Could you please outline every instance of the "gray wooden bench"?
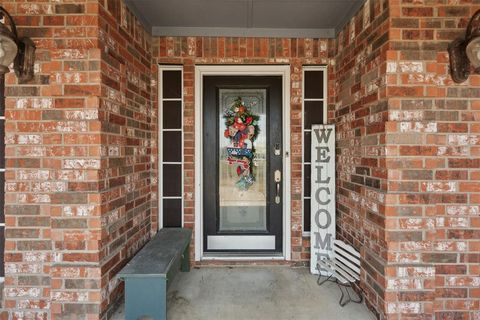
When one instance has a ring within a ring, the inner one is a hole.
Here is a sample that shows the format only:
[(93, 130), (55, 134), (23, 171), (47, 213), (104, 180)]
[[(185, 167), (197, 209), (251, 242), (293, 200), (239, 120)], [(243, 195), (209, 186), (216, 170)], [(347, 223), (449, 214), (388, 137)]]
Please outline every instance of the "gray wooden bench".
[(125, 319), (132, 320), (142, 319), (155, 320), (166, 320), (167, 312), (167, 290), (172, 280), (179, 270), (185, 272), (189, 272), (189, 246), (192, 232), (190, 229), (178, 228), (166, 228), (159, 231), (134, 257), (119, 273), (117, 276), (125, 282)]
[[(321, 285), (333, 277), (338, 285), (341, 292), (341, 297), (339, 303), (342, 307), (350, 302), (361, 303), (363, 299), (362, 295), (355, 293), (358, 297), (353, 299), (350, 294), (349, 289), (354, 292), (352, 288), (352, 284), (360, 280), (360, 254), (354, 248), (340, 240), (334, 240), (333, 255), (329, 258), (324, 258), (318, 261), (317, 268), (320, 272), (317, 283)], [(328, 270), (329, 276), (322, 280), (321, 279), (323, 276), (320, 269)]]

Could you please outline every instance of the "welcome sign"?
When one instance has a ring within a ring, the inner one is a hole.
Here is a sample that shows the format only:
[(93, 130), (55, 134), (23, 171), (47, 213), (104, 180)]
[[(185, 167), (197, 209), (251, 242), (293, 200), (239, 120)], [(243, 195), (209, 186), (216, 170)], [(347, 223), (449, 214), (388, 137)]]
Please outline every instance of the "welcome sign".
[[(318, 274), (317, 263), (322, 257), (328, 257), (332, 250), (333, 242), (335, 239), (335, 137), (335, 125), (312, 125), (312, 141), (311, 148), (312, 152), (311, 167), (311, 253), (310, 269), (312, 274)], [(327, 274), (326, 270), (321, 270), (322, 274)]]

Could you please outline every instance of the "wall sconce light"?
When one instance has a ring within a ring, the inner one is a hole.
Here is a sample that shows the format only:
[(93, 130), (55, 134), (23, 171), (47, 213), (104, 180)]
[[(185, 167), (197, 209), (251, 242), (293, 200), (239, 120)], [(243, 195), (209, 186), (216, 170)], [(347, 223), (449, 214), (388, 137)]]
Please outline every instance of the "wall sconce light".
[(17, 32), (15, 23), (13, 19), (10, 15), (4, 8), (0, 6), (0, 19), (4, 17), (9, 19), (10, 25), (10, 29), (4, 24), (0, 22), (0, 76), (1, 76), (10, 71), (8, 67), (13, 61), (14, 65), (14, 70), (19, 80), (23, 82), (32, 79), (34, 74), (34, 65), (35, 51), (36, 47), (31, 39), (26, 37), (19, 38)]
[(453, 81), (457, 83), (461, 83), (467, 80), (471, 72), (472, 65), (475, 73), (480, 74), (480, 9), (473, 16), (470, 21), (467, 28), (465, 39), (459, 38), (456, 39), (449, 45), (448, 50), (450, 57), (450, 70)]

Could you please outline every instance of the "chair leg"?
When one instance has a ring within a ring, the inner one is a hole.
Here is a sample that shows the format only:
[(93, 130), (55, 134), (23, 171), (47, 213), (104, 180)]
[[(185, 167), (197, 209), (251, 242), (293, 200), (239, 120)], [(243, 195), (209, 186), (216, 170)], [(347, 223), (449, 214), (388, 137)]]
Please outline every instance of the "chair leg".
[(352, 297), (351, 301), (355, 303), (362, 303), (363, 301), (363, 296), (355, 291), (350, 285), (351, 292), (352, 291), (357, 297), (357, 299), (353, 299)]
[[(359, 303), (363, 302), (363, 296), (354, 291), (350, 284), (346, 285), (340, 284), (337, 280), (337, 284), (342, 294), (339, 302), (340, 306), (344, 307), (344, 306), (350, 302)], [(349, 288), (354, 292), (357, 297), (352, 299), (352, 296), (350, 295)], [(344, 300), (345, 296), (349, 298)]]
[(332, 276), (334, 274), (332, 274), (321, 281), (322, 280), (320, 280), (322, 276), (321, 272), (320, 272), (317, 280), (317, 284), (320, 286), (324, 284), (325, 282), (329, 281), (329, 280)]
[(338, 285), (338, 286), (341, 292), (341, 297), (339, 301), (339, 305), (343, 307), (344, 306), (349, 302), (350, 302), (351, 299), (347, 290), (347, 293), (348, 299), (347, 299), (344, 301), (345, 294), (344, 293), (343, 286), (339, 284)]

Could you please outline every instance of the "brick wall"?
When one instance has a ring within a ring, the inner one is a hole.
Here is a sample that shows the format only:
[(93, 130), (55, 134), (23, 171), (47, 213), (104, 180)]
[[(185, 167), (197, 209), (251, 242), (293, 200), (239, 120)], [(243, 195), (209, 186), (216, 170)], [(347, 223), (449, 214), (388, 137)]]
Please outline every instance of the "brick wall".
[(122, 289), (113, 276), (148, 238), (152, 227), (151, 214), (151, 156), (153, 145), (151, 123), (156, 122), (152, 102), (150, 38), (132, 15), (117, 1), (36, 2), (10, 1), (1, 3), (14, 17), (20, 34), (32, 37), (37, 46), (35, 79), (27, 83), (18, 83), (13, 73), (7, 74), (6, 103), (6, 267), (4, 307), (11, 310), (14, 318), (71, 319), (77, 315), (88, 315), (90, 319), (106, 317), (108, 304), (114, 301)]
[(102, 202), (100, 260), (102, 283), (101, 299), (102, 303), (101, 308), (102, 312), (122, 296), (123, 285), (115, 276), (125, 264), (148, 240), (157, 229), (157, 212), (151, 208), (153, 203), (156, 208), (156, 195), (155, 174), (152, 170), (156, 152), (156, 114), (155, 91), (156, 68), (152, 63), (151, 47), (152, 39), (139, 22), (126, 8), (121, 1), (100, 1), (99, 12), (100, 21), (99, 46), (101, 50), (101, 90), (99, 102), (99, 117), (101, 121), (102, 140), (101, 145), (102, 168), (99, 173), (100, 195)]
[[(194, 150), (195, 146), (194, 83), (194, 68), (196, 64), (289, 64), (291, 68), (291, 112), (290, 116), (291, 126), (291, 169), (292, 173), (291, 182), (292, 189), (291, 194), (291, 220), (292, 260), (303, 265), (309, 258), (309, 251), (310, 243), (308, 237), (302, 237), (302, 201), (301, 197), (302, 187), (301, 175), (302, 161), (302, 65), (308, 64), (319, 65), (330, 65), (330, 58), (329, 48), (332, 48), (333, 40), (311, 39), (239, 38), (223, 37), (162, 37), (155, 39), (154, 57), (159, 64), (179, 64), (184, 66), (184, 161), (185, 165), (184, 184), (184, 219), (186, 227), (194, 229), (195, 212), (194, 185)], [(333, 120), (333, 110), (328, 118)]]
[(368, 1), (364, 6), (338, 36), (336, 49), (335, 78), (335, 113), (337, 129), (337, 236), (360, 250), (362, 258), (361, 286), (364, 292), (367, 304), (373, 309), (378, 309), (383, 303), (385, 276), (384, 266), (387, 258), (387, 245), (385, 241), (385, 200), (387, 189), (387, 174), (385, 166), (386, 147), (385, 142), (385, 122), (387, 118), (388, 104), (385, 94), (385, 84), (384, 77), (387, 57), (388, 41), (388, 1)]
[(13, 316), (18, 319), (31, 318), (47, 319), (52, 314), (81, 312), (87, 314), (98, 314), (101, 279), (99, 264), (100, 226), (101, 201), (98, 190), (98, 177), (101, 164), (101, 123), (98, 117), (98, 96), (101, 92), (100, 75), (100, 52), (97, 48), (98, 38), (98, 5), (91, 3), (58, 3), (12, 1), (2, 4), (14, 17), (20, 34), (30, 36), (35, 40), (37, 46), (35, 78), (27, 83), (19, 83), (12, 72), (6, 78), (6, 237), (4, 306), (8, 309), (14, 309)]
[(369, 1), (339, 36), (337, 46), (335, 87), (339, 177), (337, 198), (339, 219), (337, 223), (340, 236), (361, 249), (363, 258), (362, 287), (366, 293), (367, 303), (381, 319), (477, 319), (480, 315), (479, 223), (478, 142), (479, 76), (473, 76), (462, 85), (452, 83), (448, 70), (447, 46), (456, 36), (463, 36), (468, 20), (480, 6), (469, 1), (449, 4), (445, 1)]
[(386, 72), (389, 112), (386, 127), (388, 182), (388, 198), (386, 208), (386, 237), (389, 251), (386, 272), (386, 314), (389, 319), (480, 319), (480, 183), (479, 166), (480, 75), (473, 76), (462, 85), (454, 84), (449, 75), (447, 46), (456, 36), (463, 36), (469, 19), (480, 6), (479, 1), (432, 1), (398, 1), (390, 1), (390, 45)]
[(151, 38), (119, 1), (94, 0), (45, 2), (9, 0), (2, 3), (16, 19), (20, 34), (31, 36), (37, 44), (36, 77), (28, 83), (18, 83), (13, 73), (6, 76), (6, 270), (4, 304), (15, 318), (72, 318), (76, 314), (87, 314), (91, 319), (108, 317), (108, 309), (123, 290), (113, 276), (157, 228), (157, 146), (156, 63), (175, 63), (184, 65), (185, 193), (185, 226), (194, 228), (194, 64), (291, 64), (292, 224), (292, 259), (300, 265), (309, 259), (309, 240), (301, 235), (301, 65), (306, 64), (329, 64), (329, 122), (337, 122), (337, 142), (338, 188), (337, 193), (338, 235), (362, 251), (362, 286), (369, 306), (383, 319), (479, 319), (480, 203), (478, 134), (480, 78), (476, 75), (463, 85), (453, 84), (448, 75), (447, 43), (463, 32), (468, 19), (479, 6), (478, 1), (460, 1), (448, 6), (446, 1), (369, 1), (340, 34), (338, 40), (243, 38), (174, 37)]

